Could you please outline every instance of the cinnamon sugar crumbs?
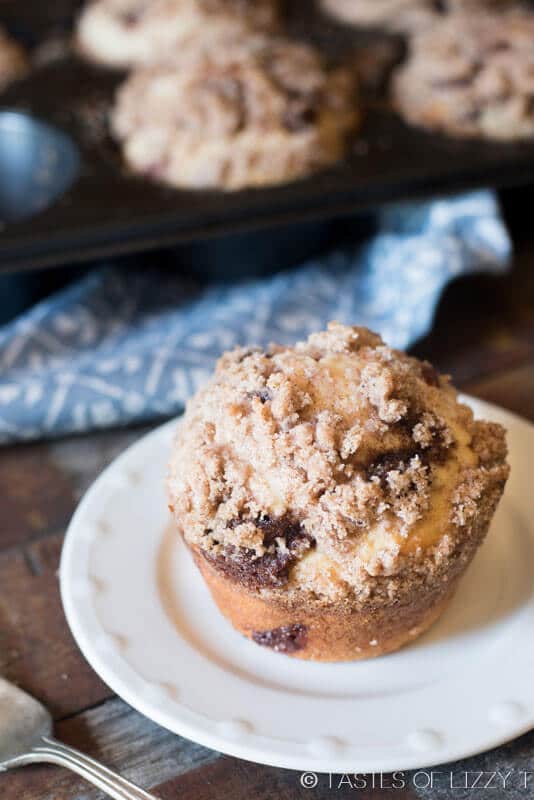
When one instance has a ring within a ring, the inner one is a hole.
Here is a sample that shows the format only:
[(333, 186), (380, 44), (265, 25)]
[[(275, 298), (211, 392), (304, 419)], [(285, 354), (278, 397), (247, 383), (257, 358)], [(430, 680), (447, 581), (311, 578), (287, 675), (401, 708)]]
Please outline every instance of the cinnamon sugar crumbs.
[[(223, 356), (210, 383), (190, 401), (175, 442), (169, 471), (168, 490), (173, 512), (186, 541), (229, 572), (238, 562), (240, 581), (253, 574), (261, 591), (308, 592), (327, 602), (341, 598), (395, 597), (401, 584), (432, 581), (459, 550), (458, 543), (471, 536), (475, 547), (500, 498), (508, 472), (504, 431), (498, 424), (475, 421), (447, 380), (424, 363), (386, 346), (378, 336), (365, 329), (333, 324), (293, 348), (273, 347), (267, 352), (237, 350)], [(276, 537), (267, 537), (264, 519), (276, 520)], [(261, 583), (261, 564), (269, 566), (269, 581)], [(290, 538), (297, 525), (302, 537)]]

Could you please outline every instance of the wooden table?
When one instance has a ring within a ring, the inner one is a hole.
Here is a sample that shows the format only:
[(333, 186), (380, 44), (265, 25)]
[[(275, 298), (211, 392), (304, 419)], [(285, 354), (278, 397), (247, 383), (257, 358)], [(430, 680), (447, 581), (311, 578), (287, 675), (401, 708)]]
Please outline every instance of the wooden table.
[[(298, 773), (254, 765), (218, 754), (169, 733), (142, 717), (114, 696), (83, 660), (69, 633), (61, 609), (58, 588), (58, 562), (65, 528), (81, 494), (111, 459), (144, 432), (145, 428), (68, 439), (57, 443), (21, 446), (0, 450), (0, 673), (43, 700), (54, 712), (59, 737), (101, 759), (162, 798), (189, 800), (228, 798), (232, 800), (346, 797), (468, 798), (534, 798), (534, 773), (523, 787), (522, 771), (534, 772), (534, 731), (496, 751), (439, 769), (451, 770), (455, 785), (461, 785), (466, 771), (484, 771), (486, 781), (494, 771), (514, 770), (508, 791), (472, 790), (464, 794), (450, 788), (449, 778), (438, 781), (433, 790), (423, 788), (426, 778), (405, 772), (406, 788), (393, 791), (387, 788), (389, 777), (383, 776), (384, 788), (354, 790), (348, 778), (334, 777), (330, 789), (328, 776), (322, 776), (315, 790), (301, 788)], [(462, 280), (448, 290), (440, 307), (433, 333), (414, 352), (433, 361), (443, 371), (452, 373), (460, 387), (534, 420), (534, 248), (528, 238), (518, 234), (512, 273), (504, 278), (475, 278)], [(65, 771), (52, 767), (34, 767), (0, 776), (1, 800), (94, 800), (101, 795)]]

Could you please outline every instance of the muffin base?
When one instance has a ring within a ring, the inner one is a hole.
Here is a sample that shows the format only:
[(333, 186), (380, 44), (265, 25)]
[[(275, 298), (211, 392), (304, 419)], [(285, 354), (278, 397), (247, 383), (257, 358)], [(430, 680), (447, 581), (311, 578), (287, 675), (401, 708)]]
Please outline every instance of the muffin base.
[[(456, 589), (460, 574), (427, 592), (418, 591), (406, 602), (374, 603), (330, 607), (321, 603), (305, 602), (296, 606), (264, 598), (218, 572), (198, 551), (192, 551), (195, 561), (220, 612), (240, 632), (248, 638), (296, 658), (324, 662), (356, 661), (380, 656), (395, 651), (424, 633), (442, 614)], [(295, 642), (291, 634), (296, 631), (300, 632)]]

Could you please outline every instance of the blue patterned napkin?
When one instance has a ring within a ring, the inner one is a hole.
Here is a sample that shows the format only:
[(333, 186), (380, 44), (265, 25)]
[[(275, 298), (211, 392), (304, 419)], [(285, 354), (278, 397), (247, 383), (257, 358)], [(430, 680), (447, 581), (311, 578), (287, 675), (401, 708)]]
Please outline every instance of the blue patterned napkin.
[(0, 439), (2, 443), (61, 435), (175, 414), (209, 374), (221, 352), (238, 344), (291, 343), (324, 326), (330, 319), (365, 325), (380, 332), (388, 343), (404, 349), (428, 331), (442, 290), (453, 277), (482, 270), (498, 273), (506, 271), (512, 247), (493, 193), (478, 192), (458, 197), (390, 207), (379, 213), (377, 233), (367, 242), (342, 249), (272, 277), (224, 286), (194, 287), (178, 276), (146, 274), (134, 275), (112, 266), (101, 267), (70, 287), (55, 294), (0, 330)]

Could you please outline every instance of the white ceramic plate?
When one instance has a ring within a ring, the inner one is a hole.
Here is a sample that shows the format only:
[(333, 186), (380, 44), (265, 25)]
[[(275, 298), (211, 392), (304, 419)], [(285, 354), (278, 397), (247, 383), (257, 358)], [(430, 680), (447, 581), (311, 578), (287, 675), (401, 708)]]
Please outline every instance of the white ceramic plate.
[(511, 414), (471, 399), (476, 414), (499, 421), (507, 426), (513, 473), (491, 531), (443, 618), (423, 637), (397, 653), (371, 661), (349, 664), (314, 664), (287, 658), (244, 639), (219, 615), (185, 547), (170, 536), (164, 489), (166, 462), (176, 422), (166, 424), (131, 447), (100, 476), (81, 502), (68, 531), (61, 563), (61, 591), (68, 622), (83, 654), (103, 680), (130, 705), (170, 730), (218, 751), (274, 766), (317, 772), (380, 772), (423, 767), (475, 754), (512, 738), (534, 727), (534, 498), (531, 455), (534, 451), (534, 427)]

